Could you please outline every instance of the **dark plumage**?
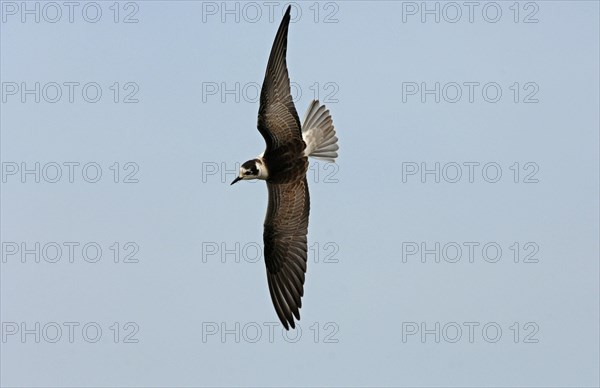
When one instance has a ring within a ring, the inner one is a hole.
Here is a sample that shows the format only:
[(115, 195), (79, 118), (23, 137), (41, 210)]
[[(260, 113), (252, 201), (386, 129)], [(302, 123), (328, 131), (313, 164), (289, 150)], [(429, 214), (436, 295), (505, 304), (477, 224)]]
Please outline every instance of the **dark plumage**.
[(258, 159), (254, 159), (243, 163), (241, 167), (245, 169), (250, 171), (252, 175), (257, 175), (258, 173), (257, 162), (258, 164)]
[(304, 153), (306, 146), (302, 137), (301, 126), (290, 92), (290, 83), (286, 64), (287, 36), (290, 19), (290, 7), (288, 7), (276, 35), (269, 59), (261, 93), (258, 120), (258, 129), (266, 141), (266, 149), (263, 158), (269, 174), (267, 181), (269, 197), (269, 203), (264, 225), (264, 252), (269, 290), (277, 315), (286, 329), (295, 328), (294, 318), (300, 319), (299, 310), (301, 306), (307, 261), (307, 235), (310, 204), (306, 173), (308, 166), (308, 160)]
[(295, 328), (295, 320), (299, 320), (307, 265), (307, 237), (310, 207), (309, 192), (306, 177), (309, 156), (333, 161), (337, 156), (337, 139), (329, 111), (317, 101), (312, 102), (305, 118), (306, 128), (302, 128), (290, 92), (290, 84), (286, 62), (287, 39), (291, 7), (288, 7), (277, 32), (269, 58), (261, 93), (257, 127), (267, 143), (264, 155), (246, 162), (241, 166), (239, 176), (233, 180), (232, 185), (241, 180), (261, 179), (266, 180), (269, 199), (263, 234), (265, 260), (269, 292), (278, 317), (285, 328)]

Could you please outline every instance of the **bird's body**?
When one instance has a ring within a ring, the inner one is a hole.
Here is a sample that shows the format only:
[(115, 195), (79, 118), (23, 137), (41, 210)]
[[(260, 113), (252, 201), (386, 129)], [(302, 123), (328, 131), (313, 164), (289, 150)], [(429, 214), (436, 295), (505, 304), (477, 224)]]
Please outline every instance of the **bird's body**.
[(264, 254), (270, 295), (278, 316), (285, 328), (295, 328), (294, 316), (298, 321), (307, 263), (307, 238), (310, 203), (306, 173), (309, 165), (308, 156), (333, 161), (337, 156), (337, 139), (329, 111), (317, 101), (312, 102), (301, 125), (290, 92), (290, 83), (286, 63), (287, 35), (290, 19), (290, 7), (288, 7), (277, 33), (270, 56), (261, 92), (257, 129), (266, 140), (266, 148), (263, 154), (242, 164), (239, 177), (234, 180), (232, 184), (240, 180), (261, 179), (267, 182), (269, 201), (264, 227)]

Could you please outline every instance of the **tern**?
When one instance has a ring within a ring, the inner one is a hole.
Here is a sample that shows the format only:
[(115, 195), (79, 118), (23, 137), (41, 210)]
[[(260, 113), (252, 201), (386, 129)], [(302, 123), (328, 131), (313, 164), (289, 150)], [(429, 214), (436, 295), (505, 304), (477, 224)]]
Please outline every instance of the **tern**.
[(268, 190), (268, 205), (263, 231), (264, 253), (269, 291), (277, 316), (287, 331), (295, 326), (294, 317), (300, 321), (301, 299), (304, 293), (304, 285), (307, 266), (307, 237), (310, 205), (308, 185), (306, 175), (309, 164), (308, 157), (334, 162), (338, 155), (337, 137), (329, 111), (316, 100), (311, 102), (301, 125), (290, 91), (290, 82), (286, 63), (287, 39), (290, 20), (290, 6), (288, 6), (273, 43), (261, 91), (257, 126), (266, 143), (266, 149), (261, 155), (242, 164), (238, 176), (231, 184), (242, 180), (265, 179)]

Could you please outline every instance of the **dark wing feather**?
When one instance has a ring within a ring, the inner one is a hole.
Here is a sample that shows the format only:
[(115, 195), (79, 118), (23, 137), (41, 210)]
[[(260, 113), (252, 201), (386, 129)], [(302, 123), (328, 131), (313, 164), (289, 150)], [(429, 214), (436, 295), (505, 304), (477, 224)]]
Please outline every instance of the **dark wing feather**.
[(288, 7), (276, 35), (270, 55), (261, 92), (260, 105), (258, 116), (258, 129), (264, 138), (267, 145), (265, 154), (269, 154), (269, 151), (289, 142), (303, 142), (302, 138), (300, 121), (291, 96), (289, 78), (286, 61), (287, 37), (290, 20), (290, 7)]
[(299, 314), (307, 264), (307, 235), (310, 204), (308, 187), (306, 177), (291, 183), (277, 184), (268, 182), (269, 204), (264, 226), (264, 251), (268, 282), (271, 298), (278, 316), (283, 325), (286, 329), (295, 328), (294, 316), (297, 320), (301, 319)]

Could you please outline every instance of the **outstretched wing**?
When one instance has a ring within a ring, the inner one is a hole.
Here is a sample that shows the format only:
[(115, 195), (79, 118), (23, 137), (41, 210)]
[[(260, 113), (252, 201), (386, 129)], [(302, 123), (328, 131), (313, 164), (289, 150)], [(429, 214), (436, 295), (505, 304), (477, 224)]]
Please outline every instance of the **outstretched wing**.
[(301, 124), (291, 96), (289, 78), (286, 61), (288, 27), (290, 22), (290, 12), (291, 6), (289, 6), (279, 27), (272, 47), (261, 92), (260, 105), (258, 116), (258, 129), (264, 138), (267, 145), (265, 154), (269, 154), (269, 151), (289, 142), (303, 142), (300, 128)]
[(284, 327), (289, 330), (288, 324), (295, 329), (294, 317), (298, 320), (300, 319), (299, 310), (301, 306), (307, 261), (307, 235), (310, 204), (308, 186), (306, 177), (291, 183), (279, 184), (267, 183), (269, 195), (269, 203), (264, 226), (264, 253), (267, 272), (268, 284), (271, 298), (278, 316)]

